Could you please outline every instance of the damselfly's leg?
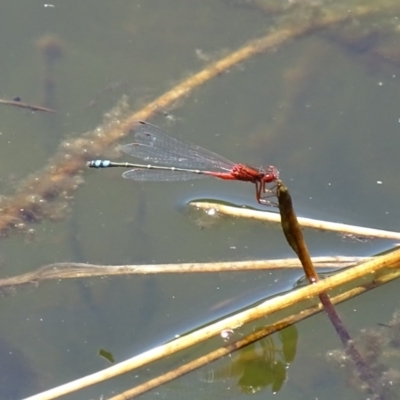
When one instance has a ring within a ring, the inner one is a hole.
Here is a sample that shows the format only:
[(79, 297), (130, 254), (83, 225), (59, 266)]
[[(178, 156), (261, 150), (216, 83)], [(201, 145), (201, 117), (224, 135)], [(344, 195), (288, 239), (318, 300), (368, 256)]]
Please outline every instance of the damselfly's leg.
[(255, 184), (258, 185), (257, 192), (257, 201), (261, 204), (266, 206), (270, 206), (277, 207), (278, 205), (279, 204), (274, 201), (269, 200), (277, 196), (276, 189), (277, 191), (277, 185), (275, 184), (269, 188), (266, 188), (266, 183), (267, 182), (263, 181), (262, 182)]

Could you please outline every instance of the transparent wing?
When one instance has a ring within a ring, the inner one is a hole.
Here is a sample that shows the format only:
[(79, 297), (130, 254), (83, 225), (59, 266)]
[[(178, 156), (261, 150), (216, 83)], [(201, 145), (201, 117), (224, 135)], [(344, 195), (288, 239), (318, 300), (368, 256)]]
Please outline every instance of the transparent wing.
[(175, 166), (183, 168), (207, 170), (213, 171), (217, 170), (230, 171), (235, 164), (227, 159), (215, 153), (193, 144), (183, 142), (166, 134), (160, 129), (154, 125), (145, 122), (139, 121), (133, 129), (136, 142), (122, 146), (122, 151), (128, 154), (156, 164), (161, 164), (165, 166)]
[(130, 179), (137, 181), (142, 181), (165, 182), (182, 181), (186, 181), (198, 179), (207, 177), (207, 175), (201, 174), (197, 174), (189, 172), (177, 171), (160, 170), (150, 169), (132, 169), (125, 172), (121, 175), (125, 178)]

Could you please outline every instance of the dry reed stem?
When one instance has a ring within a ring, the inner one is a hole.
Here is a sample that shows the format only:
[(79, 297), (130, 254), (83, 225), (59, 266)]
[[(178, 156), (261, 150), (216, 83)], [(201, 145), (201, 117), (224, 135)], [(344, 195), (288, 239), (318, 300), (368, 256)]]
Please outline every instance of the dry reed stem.
[(283, 295), (270, 299), (255, 307), (198, 330), (166, 344), (152, 349), (130, 359), (98, 372), (30, 397), (24, 400), (44, 400), (53, 399), (133, 370), (144, 365), (170, 355), (218, 335), (226, 329), (234, 329), (244, 324), (277, 312), (305, 300), (308, 300), (325, 292), (336, 288), (357, 279), (364, 278), (369, 274), (374, 274), (385, 268), (394, 268), (400, 266), (400, 250), (396, 250), (391, 253), (374, 259), (365, 263), (338, 273), (325, 279)]
[[(323, 310), (322, 303), (317, 304), (288, 317), (275, 322), (271, 325), (264, 327), (237, 341), (226, 345), (179, 367), (160, 376), (152, 379), (124, 392), (110, 398), (107, 400), (125, 400), (128, 398), (133, 398), (193, 371), (234, 352), (254, 342), (305, 319)], [(400, 275), (400, 269), (393, 272), (375, 279), (373, 283), (354, 288), (331, 298), (331, 302), (335, 305), (354, 297), (399, 277)]]
[[(357, 237), (378, 238), (383, 239), (400, 240), (400, 233), (396, 232), (363, 227), (308, 218), (298, 217), (298, 221), (301, 226), (320, 230), (337, 232), (346, 235), (352, 235)], [(230, 216), (253, 219), (266, 222), (281, 223), (280, 215), (276, 212), (259, 211), (207, 202), (191, 202), (190, 205), (206, 211), (212, 210), (215, 212)]]
[[(264, 260), (255, 260), (231, 262), (193, 263), (171, 264), (127, 265), (103, 265), (80, 263), (56, 263), (44, 266), (35, 271), (30, 272), (12, 277), (0, 279), (0, 289), (12, 288), (14, 289), (18, 286), (26, 284), (39, 284), (47, 280), (74, 279), (136, 274), (204, 273), (219, 272), (251, 271), (260, 270), (269, 270), (293, 268), (301, 268), (301, 264), (297, 258), (290, 259)], [(370, 257), (353, 257), (337, 256), (335, 257), (316, 257), (312, 259), (316, 268), (339, 268), (348, 267), (370, 259)]]

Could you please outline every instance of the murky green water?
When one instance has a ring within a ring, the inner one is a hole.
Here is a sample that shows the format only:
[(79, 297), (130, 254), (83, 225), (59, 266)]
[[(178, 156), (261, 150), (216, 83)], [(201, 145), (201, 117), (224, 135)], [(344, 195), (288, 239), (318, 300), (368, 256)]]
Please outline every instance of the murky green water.
[[(400, 193), (397, 170), (399, 141), (398, 62), (391, 43), (395, 42), (395, 21), (387, 17), (384, 29), (377, 23), (361, 42), (354, 39), (356, 32), (340, 29), (318, 32), (288, 42), (284, 46), (240, 64), (212, 80), (169, 109), (159, 111), (152, 121), (175, 136), (197, 143), (236, 161), (258, 166), (275, 164), (291, 191), (298, 215), (398, 231), (399, 210), (396, 203)], [(174, 86), (177, 82), (257, 37), (280, 27), (288, 14), (293, 24), (305, 16), (299, 9), (276, 14), (237, 2), (144, 1), (74, 2), (6, 2), (0, 15), (2, 65), (0, 97), (11, 99), (19, 95), (24, 101), (53, 107), (59, 112), (53, 115), (0, 105), (0, 193), (13, 196), (23, 179), (44, 167), (62, 140), (78, 136), (102, 123), (103, 116), (124, 95), (128, 95), (131, 110), (136, 110)], [(119, 362), (251, 303), (293, 288), (302, 271), (272, 272), (114, 277), (52, 281), (4, 292), (0, 305), (3, 318), (1, 345), (9, 373), (2, 383), (1, 398), (19, 399), (105, 368), (110, 365), (96, 353), (107, 348)], [(277, 226), (223, 217), (210, 225), (210, 220), (186, 206), (191, 199), (210, 199), (259, 208), (251, 184), (210, 179), (178, 183), (137, 183), (123, 179), (119, 170), (86, 170), (83, 175), (84, 181), (65, 210), (54, 209), (60, 220), (29, 225), (32, 234), (3, 237), (0, 256), (3, 278), (35, 270), (46, 264), (65, 261), (107, 264), (140, 264), (283, 258), (293, 256)], [(334, 364), (327, 364), (325, 352), (341, 346), (325, 315), (319, 315), (298, 325), (297, 351), (284, 384), (274, 398), (358, 398)], [(224, 360), (163, 387), (144, 398), (239, 399), (248, 398), (239, 382), (244, 370), (234, 371), (210, 382), (205, 378), (212, 371), (223, 371), (230, 361)], [(354, 334), (363, 327), (390, 320), (397, 298), (396, 282), (386, 288), (338, 307)], [(382, 241), (354, 241), (333, 234), (306, 232), (312, 255), (370, 255), (393, 245)], [(163, 371), (175, 363), (172, 359), (132, 374), (66, 397), (72, 399), (107, 397)], [(252, 398), (272, 398), (271, 387), (266, 383)], [(44, 44), (50, 38), (52, 46), (45, 61)], [(363, 22), (364, 33), (378, 20)]]

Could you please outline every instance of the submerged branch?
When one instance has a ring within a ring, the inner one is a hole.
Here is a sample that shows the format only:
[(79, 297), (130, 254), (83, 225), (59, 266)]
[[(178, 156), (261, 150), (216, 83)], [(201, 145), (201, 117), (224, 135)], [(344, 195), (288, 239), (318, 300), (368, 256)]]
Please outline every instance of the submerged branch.
[(61, 217), (61, 212), (50, 204), (56, 199), (63, 203), (60, 207), (61, 211), (69, 202), (72, 194), (82, 183), (81, 173), (85, 166), (86, 161), (97, 156), (127, 134), (137, 120), (146, 120), (153, 116), (157, 111), (165, 109), (191, 93), (195, 89), (241, 62), (269, 50), (273, 50), (292, 40), (317, 31), (381, 11), (380, 7), (357, 6), (352, 8), (350, 13), (347, 7), (333, 12), (328, 9), (323, 9), (316, 15), (298, 23), (277, 27), (265, 36), (251, 41), (240, 49), (209, 65), (203, 70), (191, 76), (141, 109), (125, 118), (122, 117), (122, 107), (117, 108), (107, 115), (103, 125), (79, 138), (67, 140), (61, 143), (59, 152), (51, 159), (46, 167), (22, 183), (17, 193), (13, 196), (0, 202), (0, 235), (6, 236), (15, 230), (26, 230), (25, 223), (39, 222), (43, 219), (56, 219)]

